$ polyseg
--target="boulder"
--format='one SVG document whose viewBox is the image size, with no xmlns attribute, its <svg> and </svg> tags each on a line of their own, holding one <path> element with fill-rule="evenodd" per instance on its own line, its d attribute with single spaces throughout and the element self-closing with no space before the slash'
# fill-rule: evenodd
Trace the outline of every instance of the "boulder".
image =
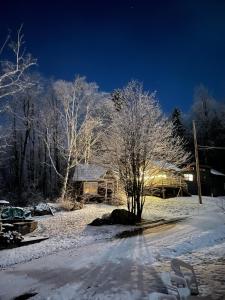
<svg viewBox="0 0 225 300">
<path fill-rule="evenodd" d="M 18 207 L 6 207 L 8 208 L 4 208 L 1 212 L 1 219 L 6 220 L 23 220 L 31 218 L 31 212 L 28 210 Z"/>
<path fill-rule="evenodd" d="M 33 215 L 36 216 L 50 215 L 54 215 L 54 214 L 50 206 L 46 203 L 39 203 L 38 205 L 34 206 L 34 208 L 32 212 Z"/>
<path fill-rule="evenodd" d="M 116 209 L 110 214 L 105 214 L 101 217 L 103 218 L 98 218 L 92 221 L 89 225 L 95 226 L 108 225 L 120 224 L 125 225 L 136 225 L 134 224 L 138 221 L 137 220 L 136 216 L 132 213 L 124 209 Z"/>
<path fill-rule="evenodd" d="M 116 209 L 114 210 L 113 210 L 110 216 L 110 218 L 113 224 L 133 225 L 137 222 L 137 219 L 134 213 L 127 211 L 129 210 L 121 209 Z"/>
<path fill-rule="evenodd" d="M 107 225 L 105 222 L 105 220 L 101 218 L 97 218 L 95 219 L 89 224 L 88 225 L 94 226 L 98 226 Z"/>
<path fill-rule="evenodd" d="M 102 215 L 102 219 L 109 219 L 111 215 L 111 213 L 106 213 Z"/>
<path fill-rule="evenodd" d="M 113 225 L 114 224 L 112 218 L 111 220 L 111 215 L 109 212 L 108 214 L 104 214 L 102 217 L 102 221 L 103 220 L 105 225 Z"/>
</svg>

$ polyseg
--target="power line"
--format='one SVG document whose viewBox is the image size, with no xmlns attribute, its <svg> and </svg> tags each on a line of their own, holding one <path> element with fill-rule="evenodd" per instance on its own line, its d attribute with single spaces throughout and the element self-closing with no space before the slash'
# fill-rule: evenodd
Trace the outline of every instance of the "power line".
<svg viewBox="0 0 225 300">
<path fill-rule="evenodd" d="M 225 150 L 225 147 L 221 147 L 217 146 L 219 147 L 215 146 L 204 146 L 198 145 L 199 150 L 212 150 L 216 149 L 217 150 Z"/>
</svg>

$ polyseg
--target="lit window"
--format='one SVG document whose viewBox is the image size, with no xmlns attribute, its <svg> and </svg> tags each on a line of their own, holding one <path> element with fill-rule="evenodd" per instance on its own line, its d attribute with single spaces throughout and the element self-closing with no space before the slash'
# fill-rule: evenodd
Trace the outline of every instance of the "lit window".
<svg viewBox="0 0 225 300">
<path fill-rule="evenodd" d="M 83 189 L 83 193 L 86 194 L 97 194 L 98 190 L 98 183 L 96 182 L 84 182 Z"/>
<path fill-rule="evenodd" d="M 184 177 L 186 181 L 193 181 L 193 174 L 184 174 Z"/>
</svg>

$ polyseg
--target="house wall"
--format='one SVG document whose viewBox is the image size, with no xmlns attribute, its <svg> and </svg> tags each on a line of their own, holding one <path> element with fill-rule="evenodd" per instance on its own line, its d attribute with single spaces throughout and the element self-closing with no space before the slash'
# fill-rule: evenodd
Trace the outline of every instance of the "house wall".
<svg viewBox="0 0 225 300">
<path fill-rule="evenodd" d="M 225 195 L 225 177 L 223 176 L 214 175 L 210 173 L 210 168 L 202 167 L 200 170 L 201 188 L 203 197 L 204 196 L 209 196 L 213 195 L 214 196 Z M 192 194 L 198 194 L 197 182 L 197 178 L 195 169 L 193 169 L 188 172 L 184 172 L 193 175 L 193 181 L 186 181 L 188 186 L 188 191 Z"/>
<path fill-rule="evenodd" d="M 83 182 L 74 182 L 73 187 L 73 192 L 74 196 L 79 196 L 83 194 Z"/>
<path fill-rule="evenodd" d="M 86 194 L 98 194 L 98 182 L 83 182 L 83 193 Z"/>
<path fill-rule="evenodd" d="M 213 196 L 218 196 L 225 195 L 225 177 L 221 176 L 213 176 L 212 181 L 212 187 L 211 189 Z"/>
<path fill-rule="evenodd" d="M 109 180 L 104 180 L 100 181 L 90 182 L 97 184 L 97 195 L 104 197 L 110 198 L 114 197 L 113 196 L 116 192 L 116 186 L 117 188 L 116 182 L 115 180 L 107 179 Z M 85 192 L 85 188 L 86 182 L 75 182 L 74 185 L 74 195 L 80 197 L 78 196 L 82 196 Z M 106 188 L 106 183 L 107 185 L 107 189 Z M 106 194 L 106 189 L 107 191 L 107 193 Z M 88 181 L 87 183 L 89 183 Z M 90 194 L 92 194 L 91 192 Z"/>
</svg>

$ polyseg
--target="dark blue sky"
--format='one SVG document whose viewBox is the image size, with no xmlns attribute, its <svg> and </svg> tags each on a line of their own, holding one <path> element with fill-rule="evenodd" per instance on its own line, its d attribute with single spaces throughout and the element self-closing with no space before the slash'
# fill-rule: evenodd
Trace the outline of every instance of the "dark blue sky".
<svg viewBox="0 0 225 300">
<path fill-rule="evenodd" d="M 78 74 L 85 75 L 89 81 L 96 81 L 101 90 L 109 91 L 124 85 L 131 79 L 137 79 L 144 82 L 145 89 L 156 90 L 160 102 L 164 110 L 168 112 L 177 106 L 186 111 L 191 105 L 194 86 L 204 83 L 219 100 L 225 100 L 225 1 L 207 0 L 186 1 L 164 0 L 147 1 L 141 0 L 101 0 L 64 1 L 20 0 L 0 0 L 0 40 L 3 40 L 7 33 L 8 28 L 14 30 L 23 22 L 24 30 L 28 50 L 38 59 L 38 69 L 44 76 L 71 80 Z"/>
</svg>

